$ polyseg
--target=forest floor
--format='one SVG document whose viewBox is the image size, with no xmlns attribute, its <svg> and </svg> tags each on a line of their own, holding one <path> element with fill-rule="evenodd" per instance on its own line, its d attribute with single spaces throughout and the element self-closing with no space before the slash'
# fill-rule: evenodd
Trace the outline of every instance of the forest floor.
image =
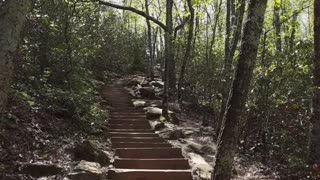
<svg viewBox="0 0 320 180">
<path fill-rule="evenodd" d="M 90 122 L 71 119 L 63 116 L 44 111 L 35 111 L 30 109 L 25 105 L 17 100 L 12 99 L 10 106 L 10 114 L 0 123 L 0 179 L 6 180 L 31 179 L 68 179 L 77 179 L 78 176 L 70 176 L 81 160 L 94 161 L 99 161 L 100 157 L 100 152 L 107 153 L 103 156 L 107 162 L 99 162 L 103 167 L 108 165 L 108 157 L 113 152 L 108 152 L 110 149 L 110 145 L 103 131 L 106 127 L 103 125 L 96 125 Z M 202 128 L 202 123 L 203 115 L 201 111 L 195 110 L 190 106 L 184 106 L 178 107 L 173 105 L 171 110 L 174 111 L 175 117 L 182 122 L 178 125 L 168 122 L 163 123 L 158 131 L 161 137 L 168 139 L 174 146 L 181 147 L 186 157 L 188 157 L 192 166 L 196 178 L 209 179 L 214 161 L 214 156 L 216 152 L 216 139 L 214 129 L 210 127 Z M 276 179 L 270 169 L 255 161 L 239 156 L 236 161 L 235 168 L 233 172 L 235 179 Z M 146 98 L 136 93 L 142 86 L 138 83 L 133 86 L 127 87 L 129 94 L 138 96 L 139 101 L 151 101 Z M 163 122 L 157 118 L 149 123 L 156 125 Z M 93 157 L 85 157 L 86 151 L 94 151 Z M 83 153 L 77 156 L 77 148 L 81 146 Z M 138 77 L 136 76 L 131 76 L 125 79 L 129 82 Z M 33 164 L 45 164 L 45 167 L 34 167 Z M 145 77 L 139 75 L 138 79 L 146 81 Z M 102 168 L 98 171 L 103 173 L 107 170 Z M 32 172 L 35 170 L 43 173 L 39 174 Z M 90 140 L 89 147 L 84 144 Z M 96 147 L 90 147 L 93 141 Z M 142 84 L 147 82 L 139 81 Z M 206 117 L 212 120 L 213 117 Z M 153 101 L 157 104 L 158 101 Z M 149 80 L 147 83 L 151 84 Z"/>
</svg>

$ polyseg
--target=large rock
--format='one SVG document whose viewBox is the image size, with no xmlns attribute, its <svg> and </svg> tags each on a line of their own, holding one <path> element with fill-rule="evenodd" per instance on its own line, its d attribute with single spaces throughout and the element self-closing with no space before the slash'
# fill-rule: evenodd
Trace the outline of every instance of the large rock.
<svg viewBox="0 0 320 180">
<path fill-rule="evenodd" d="M 163 88 L 164 86 L 164 82 L 162 81 L 151 81 L 150 84 L 154 86 L 159 88 Z"/>
<path fill-rule="evenodd" d="M 201 128 L 200 130 L 203 136 L 211 136 L 215 137 L 216 135 L 215 129 L 212 127 L 208 126 L 208 127 Z"/>
<path fill-rule="evenodd" d="M 139 108 L 148 106 L 147 105 L 147 101 L 142 99 L 134 99 L 132 100 L 134 107 Z"/>
<path fill-rule="evenodd" d="M 31 164 L 26 164 L 21 167 L 21 173 L 30 175 L 34 177 L 38 177 L 49 176 L 60 174 L 64 170 L 63 168 L 58 166 L 58 165 L 51 164 L 35 163 L 29 163 Z"/>
<path fill-rule="evenodd" d="M 155 89 L 152 87 L 143 87 L 139 88 L 139 91 L 142 98 L 154 99 L 155 97 Z"/>
<path fill-rule="evenodd" d="M 155 88 L 155 94 L 156 98 L 161 99 L 164 93 L 164 92 L 163 88 Z"/>
<path fill-rule="evenodd" d="M 102 176 L 102 172 L 101 167 L 99 163 L 84 161 L 83 159 L 73 170 L 69 175 L 68 173 L 68 178 L 72 180 L 101 180 L 103 175 Z"/>
<path fill-rule="evenodd" d="M 142 87 L 152 87 L 152 85 L 146 80 L 144 80 L 141 84 Z"/>
<path fill-rule="evenodd" d="M 162 109 L 155 107 L 148 107 L 143 109 L 146 110 L 147 115 L 147 119 L 151 120 L 155 119 L 159 119 L 161 117 L 162 113 Z M 168 111 L 168 112 L 170 116 L 173 112 L 172 111 Z"/>
<path fill-rule="evenodd" d="M 210 180 L 211 178 L 211 174 L 213 170 L 213 168 L 206 162 L 204 158 L 197 154 L 193 153 L 189 153 L 188 155 L 189 157 L 191 166 L 194 173 L 199 175 L 200 178 L 204 180 Z"/>
<path fill-rule="evenodd" d="M 203 147 L 204 146 L 196 142 L 189 140 L 184 140 L 182 141 L 188 145 L 186 146 L 192 150 L 192 151 L 197 153 L 200 154 L 204 154 Z"/>
<path fill-rule="evenodd" d="M 128 90 L 129 95 L 134 98 L 135 98 L 139 97 L 134 90 L 130 89 L 131 90 Z"/>
<path fill-rule="evenodd" d="M 138 76 L 137 76 L 133 78 L 126 83 L 126 86 L 129 87 L 137 86 L 138 84 L 142 84 L 144 80 L 144 77 Z"/>
<path fill-rule="evenodd" d="M 152 107 L 156 107 L 161 108 L 162 106 L 162 100 L 152 100 L 148 102 L 147 105 L 148 106 Z"/>
<path fill-rule="evenodd" d="M 198 133 L 197 129 L 195 129 L 191 127 L 190 128 L 188 127 L 189 128 L 185 128 L 184 127 L 183 132 L 186 136 L 191 136 Z"/>
<path fill-rule="evenodd" d="M 145 108 L 145 109 L 147 113 L 147 119 L 151 119 L 149 120 L 155 119 L 159 119 L 161 117 L 162 113 L 162 109 L 154 107 L 149 107 Z"/>
<path fill-rule="evenodd" d="M 100 150 L 98 147 L 98 145 L 93 141 L 87 140 L 77 145 L 76 146 L 74 150 L 74 155 L 76 159 L 80 160 L 84 160 L 93 162 L 97 162 L 101 164 L 103 166 L 107 165 L 110 163 L 110 159 L 111 155 L 109 152 Z"/>
<path fill-rule="evenodd" d="M 165 139 L 172 140 L 177 140 L 181 138 L 185 138 L 185 134 L 183 133 L 182 129 L 174 128 L 169 128 L 165 129 L 163 131 L 159 132 L 159 136 Z"/>
<path fill-rule="evenodd" d="M 163 122 L 159 121 L 150 121 L 150 124 L 153 129 L 157 131 L 162 129 L 165 128 L 165 124 Z"/>
</svg>

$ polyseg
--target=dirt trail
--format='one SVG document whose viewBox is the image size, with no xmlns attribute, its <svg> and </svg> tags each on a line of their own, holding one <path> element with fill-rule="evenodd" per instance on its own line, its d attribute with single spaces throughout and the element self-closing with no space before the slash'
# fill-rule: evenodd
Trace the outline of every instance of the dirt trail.
<svg viewBox="0 0 320 180">
<path fill-rule="evenodd" d="M 106 92 L 106 96 L 112 106 L 111 119 L 108 123 L 108 128 L 107 133 L 112 143 L 112 147 L 115 151 L 115 159 L 113 165 L 114 167 L 108 172 L 109 179 L 114 180 L 192 180 L 192 176 L 188 160 L 182 156 L 182 152 L 180 148 L 175 148 L 163 139 L 159 137 L 151 127 L 143 111 L 134 108 L 131 101 L 128 92 L 122 87 L 122 81 L 118 80 L 112 85 L 107 87 Z"/>
</svg>

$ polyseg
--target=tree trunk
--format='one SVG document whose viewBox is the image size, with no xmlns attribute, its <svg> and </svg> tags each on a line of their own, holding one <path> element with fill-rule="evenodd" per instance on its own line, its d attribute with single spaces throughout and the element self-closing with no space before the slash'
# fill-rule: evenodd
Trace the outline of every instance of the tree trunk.
<svg viewBox="0 0 320 180">
<path fill-rule="evenodd" d="M 216 127 L 217 129 L 216 133 L 219 134 L 220 130 L 220 128 L 223 117 L 224 116 L 228 98 L 229 97 L 229 93 L 230 87 L 229 89 L 230 82 L 231 70 L 232 64 L 232 60 L 229 58 L 230 54 L 230 46 L 231 26 L 231 0 L 227 0 L 226 3 L 226 25 L 225 44 L 225 52 L 223 73 L 224 79 L 222 79 L 222 85 L 223 83 L 222 90 L 222 99 L 220 111 L 220 115 L 218 121 L 218 123 Z"/>
<path fill-rule="evenodd" d="M 233 83 L 232 93 L 228 105 L 226 116 L 223 122 L 223 126 L 218 139 L 218 149 L 216 157 L 216 161 L 212 178 L 214 180 L 231 180 L 231 174 L 235 153 L 238 148 L 238 130 L 239 126 L 238 124 L 244 111 L 254 67 L 257 55 L 260 37 L 262 30 L 267 1 L 268 0 L 250 0 L 248 11 L 247 20 L 245 24 L 242 38 L 242 42 L 237 67 L 237 69 Z"/>
<path fill-rule="evenodd" d="M 312 102 L 313 108 L 311 119 L 311 124 L 310 145 L 310 163 L 312 164 L 316 164 L 320 165 L 320 111 L 320 34 L 317 32 L 320 32 L 320 0 L 315 0 L 314 3 L 314 53 L 315 53 L 313 61 L 313 73 L 314 93 Z"/>
<path fill-rule="evenodd" d="M 167 41 L 169 41 L 167 44 L 168 52 L 167 56 L 168 60 L 167 62 L 168 74 L 168 88 L 171 89 L 176 89 L 176 75 L 175 71 L 174 50 L 173 29 L 173 17 L 172 13 L 173 7 L 173 0 L 167 0 L 166 11 L 166 24 L 168 37 Z"/>
<path fill-rule="evenodd" d="M 31 6 L 31 0 L 23 0 L 25 1 L 17 0 L 7 0 L 2 3 L 0 11 L 0 55 L 0 114 L 5 112 L 8 99 L 8 96 L 13 73 L 13 61 L 16 49 L 17 49 L 20 38 L 20 32 L 22 31 L 26 13 L 27 13 Z"/>
<path fill-rule="evenodd" d="M 152 60 L 153 58 L 153 64 L 154 64 L 156 59 L 158 58 L 155 56 L 159 54 L 155 52 L 159 52 L 157 50 L 157 42 L 158 32 L 158 28 L 155 28 L 153 31 L 153 42 L 152 47 L 153 51 L 153 55 Z M 154 77 L 154 74 L 153 75 Z"/>
<path fill-rule="evenodd" d="M 154 76 L 153 71 L 153 57 L 154 57 L 153 55 L 154 51 L 153 53 L 152 40 L 152 33 L 151 24 L 149 20 L 147 19 L 146 18 L 147 28 L 148 45 L 149 53 L 149 76 L 153 81 Z M 149 17 L 149 7 L 148 0 L 145 0 L 146 15 L 147 14 Z"/>
<path fill-rule="evenodd" d="M 246 0 L 240 0 L 240 5 L 238 11 L 238 15 L 236 21 L 236 28 L 234 32 L 233 33 L 233 37 L 231 42 L 230 53 L 229 57 L 231 61 L 233 60 L 236 49 L 239 41 L 241 37 L 242 28 L 244 13 L 245 12 Z"/>
<path fill-rule="evenodd" d="M 216 1 L 215 8 L 215 16 L 213 28 L 212 33 L 212 37 L 210 45 L 210 58 L 214 57 L 213 56 L 213 48 L 215 44 L 216 35 L 216 31 L 218 23 L 220 17 L 222 2 L 222 0 L 219 1 L 221 2 Z"/>
<path fill-rule="evenodd" d="M 227 101 L 229 97 L 230 88 L 232 79 L 230 79 L 231 75 L 231 66 L 237 46 L 241 36 L 242 25 L 246 2 L 246 0 L 241 0 L 241 3 L 238 12 L 238 16 L 236 22 L 236 28 L 233 34 L 233 36 L 229 50 L 229 55 L 225 57 L 230 59 L 226 60 L 226 64 L 225 71 L 225 84 L 223 87 L 224 89 L 223 98 L 220 111 L 220 115 L 217 124 L 217 132 L 216 130 L 217 135 L 218 135 L 220 131 L 221 125 L 226 109 Z"/>
<path fill-rule="evenodd" d="M 292 22 L 291 28 L 290 43 L 289 42 L 290 48 L 289 46 L 291 53 L 292 51 L 294 46 L 295 38 L 296 30 L 296 26 L 298 15 L 298 13 L 296 12 L 294 12 Z"/>
<path fill-rule="evenodd" d="M 178 99 L 180 102 L 181 98 L 181 89 L 184 82 L 185 68 L 186 70 L 187 62 L 189 62 L 191 58 L 192 43 L 194 26 L 194 10 L 192 2 L 192 0 L 187 0 L 188 5 L 190 14 L 189 28 L 188 37 L 186 48 L 186 51 L 183 60 L 180 73 L 178 87 Z"/>
<path fill-rule="evenodd" d="M 274 10 L 274 18 L 273 22 L 275 27 L 276 43 L 276 49 L 279 53 L 280 52 L 282 51 L 282 47 L 281 32 L 280 14 L 280 4 L 276 2 L 275 1 Z"/>
<path fill-rule="evenodd" d="M 167 0 L 166 3 L 166 28 L 167 26 L 165 33 L 165 67 L 164 86 L 164 90 L 162 106 L 163 106 L 162 114 L 167 120 L 169 119 L 168 112 L 168 92 L 170 85 L 170 81 L 172 84 L 172 74 L 170 77 L 170 73 L 172 73 L 172 64 L 174 64 L 173 60 L 174 56 L 173 41 L 173 27 L 172 16 L 173 0 Z"/>
</svg>

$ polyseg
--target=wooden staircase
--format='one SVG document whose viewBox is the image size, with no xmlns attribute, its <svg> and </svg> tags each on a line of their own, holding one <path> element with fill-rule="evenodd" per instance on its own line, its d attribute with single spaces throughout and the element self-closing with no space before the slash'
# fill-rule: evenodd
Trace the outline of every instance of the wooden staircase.
<svg viewBox="0 0 320 180">
<path fill-rule="evenodd" d="M 108 178 L 111 180 L 192 180 L 192 176 L 188 160 L 183 157 L 181 149 L 172 147 L 171 145 L 163 139 L 159 137 L 151 127 L 144 112 L 133 107 L 128 93 L 123 89 L 121 81 L 117 81 L 114 85 L 108 87 L 106 91 L 108 93 L 106 96 L 109 101 L 112 105 L 113 109 L 111 113 L 111 119 L 108 123 L 107 134 L 112 143 L 112 147 L 115 151 L 115 159 L 113 163 L 113 168 L 108 171 Z"/>
</svg>

